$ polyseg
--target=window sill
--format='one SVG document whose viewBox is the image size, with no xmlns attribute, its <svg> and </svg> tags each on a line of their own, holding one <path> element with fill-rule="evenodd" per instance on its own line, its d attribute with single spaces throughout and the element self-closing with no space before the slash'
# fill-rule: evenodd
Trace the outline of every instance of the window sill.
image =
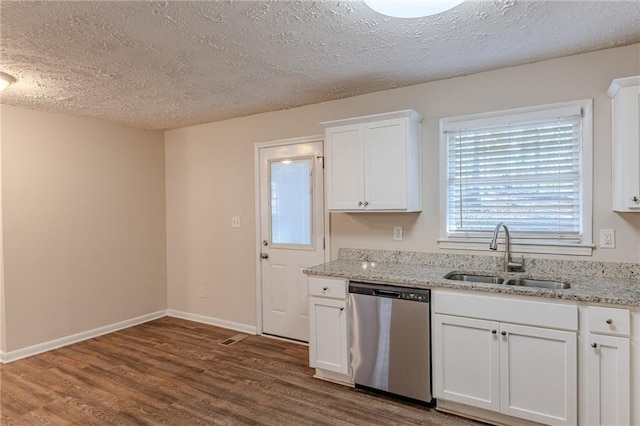
<svg viewBox="0 0 640 426">
<path fill-rule="evenodd" d="M 511 253 L 551 254 L 581 256 L 592 256 L 594 245 L 590 244 L 571 244 L 549 243 L 521 243 L 511 241 Z M 485 251 L 489 251 L 489 241 L 453 240 L 455 239 L 439 239 L 438 244 L 440 249 L 462 250 Z M 504 244 L 500 244 L 498 251 L 504 251 Z"/>
</svg>

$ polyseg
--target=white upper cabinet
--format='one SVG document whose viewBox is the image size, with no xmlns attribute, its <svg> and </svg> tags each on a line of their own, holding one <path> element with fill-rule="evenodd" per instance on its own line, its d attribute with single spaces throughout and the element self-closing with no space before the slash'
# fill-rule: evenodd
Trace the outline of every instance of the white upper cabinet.
<svg viewBox="0 0 640 426">
<path fill-rule="evenodd" d="M 355 212 L 369 211 L 384 212 L 416 212 L 422 210 L 421 195 L 421 174 L 420 123 L 424 117 L 412 110 L 394 112 L 321 123 L 325 127 L 326 137 L 326 166 L 328 209 L 332 211 Z"/>
<path fill-rule="evenodd" d="M 640 76 L 615 79 L 611 84 L 607 93 L 612 98 L 613 158 L 613 210 L 621 212 L 640 212 Z"/>
</svg>

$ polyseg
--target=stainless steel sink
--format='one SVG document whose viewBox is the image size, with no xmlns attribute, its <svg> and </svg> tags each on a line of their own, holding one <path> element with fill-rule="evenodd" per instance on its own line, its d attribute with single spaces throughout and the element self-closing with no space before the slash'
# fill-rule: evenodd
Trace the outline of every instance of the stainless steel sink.
<svg viewBox="0 0 640 426">
<path fill-rule="evenodd" d="M 444 278 L 458 281 L 477 282 L 482 283 L 499 284 L 517 286 L 553 289 L 570 289 L 570 284 L 565 282 L 527 278 L 507 277 L 503 277 L 491 275 L 471 274 L 455 271 L 447 274 Z"/>
<path fill-rule="evenodd" d="M 507 280 L 506 285 L 520 286 L 553 289 L 566 289 L 570 288 L 570 284 L 565 282 L 532 279 L 518 278 L 511 278 Z"/>
<path fill-rule="evenodd" d="M 449 279 L 459 281 L 479 282 L 484 283 L 501 284 L 505 281 L 504 278 L 498 276 L 484 275 L 469 274 L 454 272 L 452 272 L 444 276 L 445 279 Z"/>
</svg>

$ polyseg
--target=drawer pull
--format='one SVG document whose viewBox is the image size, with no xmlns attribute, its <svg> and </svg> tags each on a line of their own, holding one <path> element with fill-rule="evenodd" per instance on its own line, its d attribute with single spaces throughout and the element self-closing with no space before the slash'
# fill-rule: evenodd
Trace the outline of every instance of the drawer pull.
<svg viewBox="0 0 640 426">
<path fill-rule="evenodd" d="M 597 348 L 598 344 L 597 346 L 597 342 L 596 344 L 595 342 L 591 344 L 592 348 Z"/>
<path fill-rule="evenodd" d="M 613 320 L 611 319 L 607 319 L 605 322 L 610 325 L 613 324 Z"/>
<path fill-rule="evenodd" d="M 345 308 L 344 307 L 340 307 L 340 311 L 344 311 Z"/>
</svg>

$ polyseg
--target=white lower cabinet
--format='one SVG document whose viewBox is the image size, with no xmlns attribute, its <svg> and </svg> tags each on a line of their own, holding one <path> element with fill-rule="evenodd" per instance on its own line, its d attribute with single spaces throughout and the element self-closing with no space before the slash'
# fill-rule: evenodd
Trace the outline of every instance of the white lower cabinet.
<svg viewBox="0 0 640 426">
<path fill-rule="evenodd" d="M 448 400 L 499 412 L 499 341 L 497 333 L 500 324 L 495 322 L 452 316 L 435 314 L 434 318 L 433 327 L 434 364 L 436 368 L 434 372 L 434 394 L 436 398 L 443 398 Z"/>
<path fill-rule="evenodd" d="M 572 332 L 500 323 L 500 413 L 546 424 L 577 424 L 577 334 Z"/>
<path fill-rule="evenodd" d="M 350 382 L 349 373 L 347 322 L 347 282 L 343 280 L 325 278 L 309 277 L 310 329 L 309 354 L 310 366 L 316 368 L 317 376 L 338 381 Z M 339 375 L 331 375 L 335 372 Z"/>
<path fill-rule="evenodd" d="M 347 301 L 310 297 L 310 321 L 311 327 L 310 350 L 310 366 L 344 374 L 348 374 L 348 360 L 346 306 Z"/>
<path fill-rule="evenodd" d="M 593 307 L 588 307 L 588 313 L 589 331 L 586 352 L 586 392 L 587 418 L 586 424 L 594 426 L 601 425 L 631 425 L 630 413 L 631 409 L 630 389 L 631 371 L 629 329 L 629 311 L 625 309 Z"/>
<path fill-rule="evenodd" d="M 439 399 L 460 403 L 519 418 L 550 425 L 577 425 L 577 374 L 578 370 L 577 353 L 577 310 L 575 306 L 540 303 L 452 293 L 434 292 L 433 321 L 434 396 Z M 571 330 L 559 330 L 544 327 L 551 326 L 555 323 Z M 466 312 L 473 312 L 481 318 L 459 316 Z M 519 325 L 530 320 L 533 325 Z M 508 319 L 520 324 L 509 323 Z"/>
</svg>

